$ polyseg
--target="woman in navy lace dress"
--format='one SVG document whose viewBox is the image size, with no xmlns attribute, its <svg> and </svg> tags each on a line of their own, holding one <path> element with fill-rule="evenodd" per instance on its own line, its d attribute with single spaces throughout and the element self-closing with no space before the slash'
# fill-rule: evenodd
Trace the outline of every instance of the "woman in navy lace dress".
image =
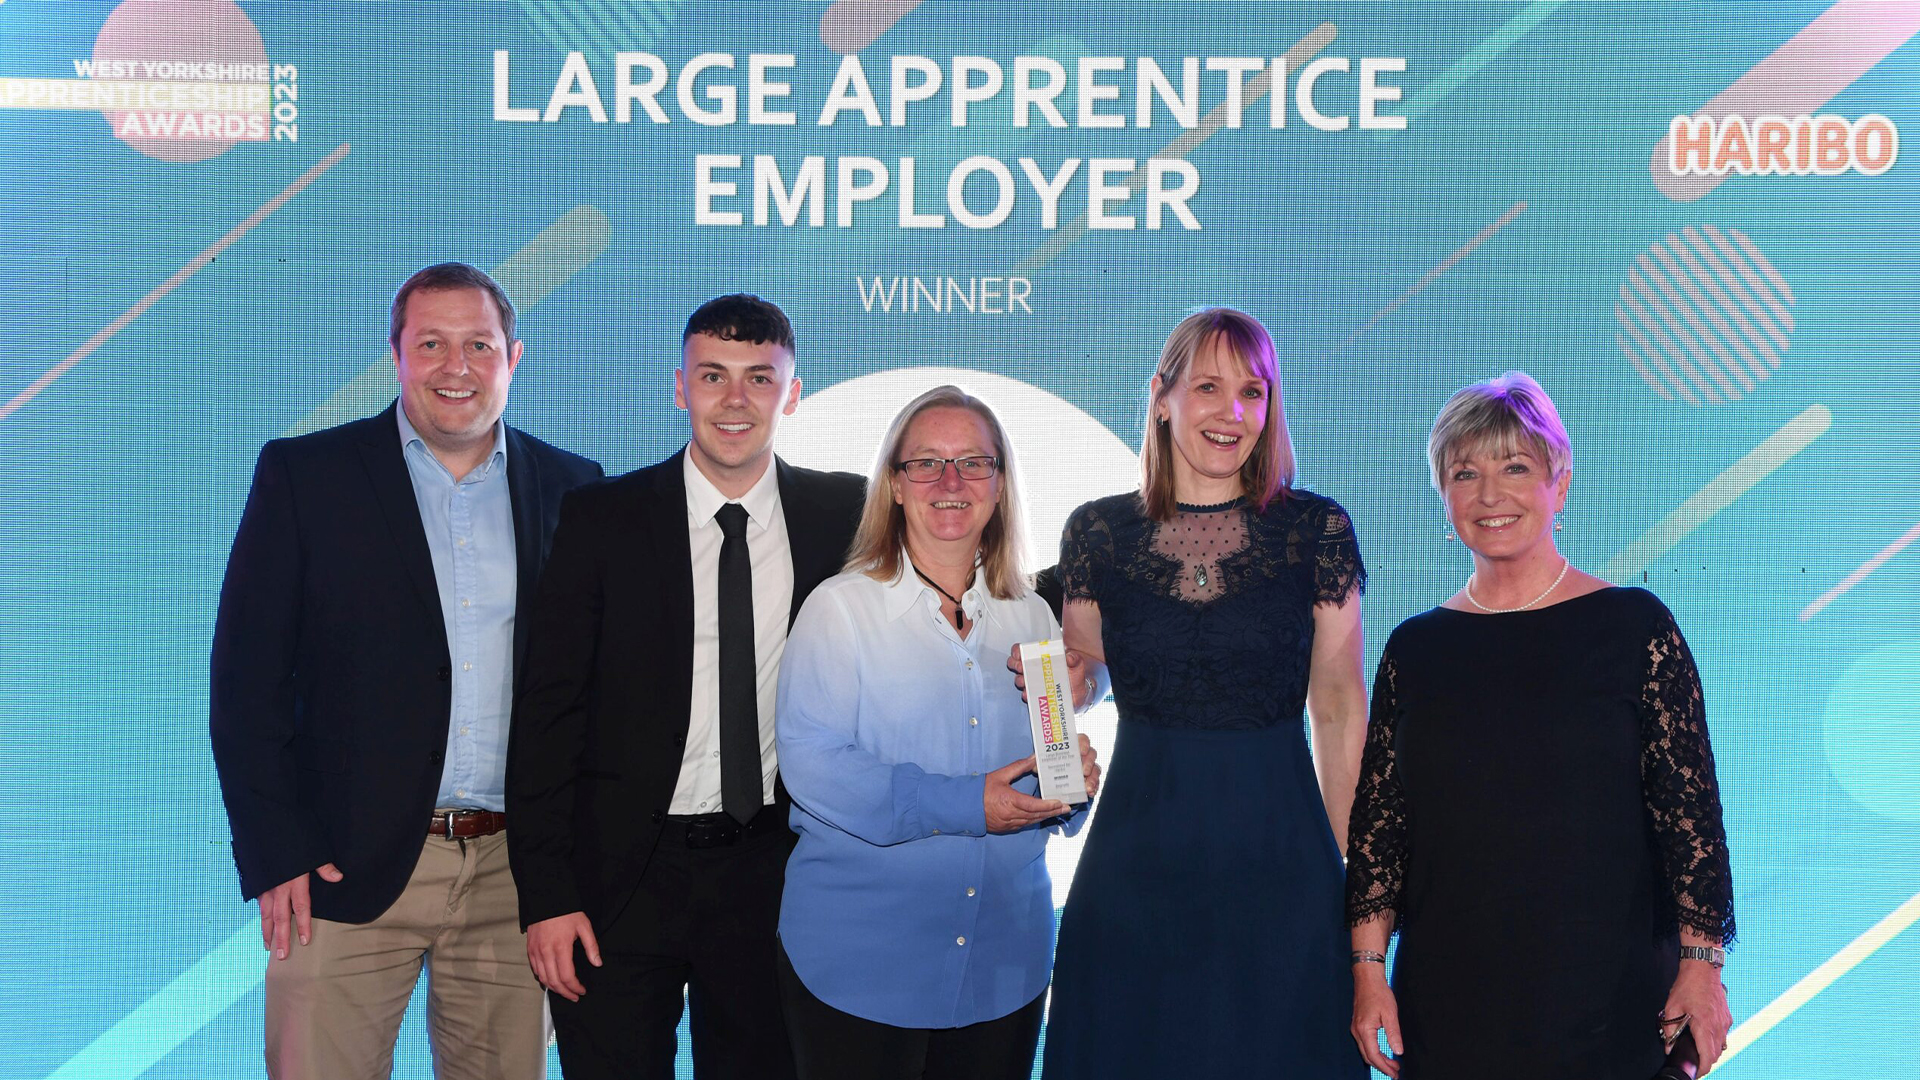
<svg viewBox="0 0 1920 1080">
<path fill-rule="evenodd" d="M 1355 963 L 1354 1038 L 1377 1067 L 1404 1080 L 1578 1077 L 1584 1080 L 1645 1080 L 1655 1073 L 1684 1020 L 1703 1072 L 1722 1052 L 1731 1020 L 1718 970 L 1735 929 L 1728 853 L 1698 674 L 1672 613 L 1645 589 L 1615 587 L 1570 567 L 1553 540 L 1570 481 L 1570 446 L 1554 406 L 1531 377 L 1513 372 L 1460 390 L 1441 411 L 1428 444 L 1432 479 L 1453 530 L 1473 555 L 1473 571 L 1459 594 L 1396 628 L 1378 667 L 1361 780 L 1353 808 L 1347 901 Z M 1401 937 L 1390 988 L 1382 955 L 1396 923 Z M 1397 1063 L 1377 1048 L 1383 1028 Z"/>
<path fill-rule="evenodd" d="M 1184 320 L 1168 338 L 1151 389 L 1140 491 L 1093 501 L 1071 515 L 1061 553 L 1066 644 L 1109 668 L 1121 720 L 1113 760 L 1062 919 L 1044 1058 L 1047 1080 L 1248 1076 L 1354 1080 L 1366 1072 L 1347 1030 L 1351 977 L 1342 912 L 1341 846 L 1365 730 L 1359 593 L 1365 574 L 1348 517 L 1334 501 L 1291 487 L 1293 465 L 1272 341 L 1257 320 L 1231 309 L 1209 309 Z M 1311 716 L 1315 753 L 1309 752 L 1302 710 Z"/>
</svg>

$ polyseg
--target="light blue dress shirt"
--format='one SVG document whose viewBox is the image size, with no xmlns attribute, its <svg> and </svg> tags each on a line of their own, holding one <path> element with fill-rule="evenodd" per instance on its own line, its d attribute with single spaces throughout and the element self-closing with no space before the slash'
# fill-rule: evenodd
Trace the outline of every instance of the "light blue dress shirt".
<svg viewBox="0 0 1920 1080">
<path fill-rule="evenodd" d="M 778 765 L 794 803 L 790 820 L 800 839 L 789 862 L 780 920 L 780 938 L 797 974 L 814 995 L 839 1011 L 902 1028 L 953 1028 L 1006 1016 L 1041 995 L 1049 982 L 1055 921 L 1050 879 L 1043 856 L 1048 836 L 1061 826 L 1037 826 L 1012 834 L 985 834 L 984 774 L 1034 753 L 1026 709 L 1005 662 L 1014 644 L 1059 637 L 1050 609 L 1037 595 L 994 600 L 979 576 L 960 600 L 975 624 L 964 640 L 940 612 L 936 594 L 909 571 L 889 584 L 853 572 L 830 579 L 811 593 L 789 634 L 778 685 Z M 1028 775 L 1015 787 L 1035 795 L 1038 780 Z M 1085 821 L 1084 809 L 1067 819 L 1070 834 Z"/>
<path fill-rule="evenodd" d="M 494 449 L 485 462 L 459 479 L 435 458 L 401 408 L 396 408 L 403 452 L 430 551 L 451 659 L 451 711 L 437 806 L 504 811 L 504 779 L 513 682 L 513 637 L 518 578 L 504 422 L 496 422 Z"/>
</svg>

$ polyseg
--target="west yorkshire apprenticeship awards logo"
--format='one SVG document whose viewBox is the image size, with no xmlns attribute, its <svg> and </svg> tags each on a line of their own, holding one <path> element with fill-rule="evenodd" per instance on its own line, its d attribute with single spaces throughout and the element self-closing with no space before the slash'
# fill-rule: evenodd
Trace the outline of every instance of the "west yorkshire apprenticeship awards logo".
<svg viewBox="0 0 1920 1080">
<path fill-rule="evenodd" d="M 115 137 L 147 156 L 171 162 L 199 162 L 215 157 L 241 142 L 298 142 L 300 114 L 297 65 L 270 60 L 256 26 L 237 6 L 229 2 L 189 3 L 178 0 L 129 0 L 113 10 L 97 35 L 92 56 L 70 58 L 72 76 L 0 77 L 0 109 L 100 111 Z"/>
</svg>

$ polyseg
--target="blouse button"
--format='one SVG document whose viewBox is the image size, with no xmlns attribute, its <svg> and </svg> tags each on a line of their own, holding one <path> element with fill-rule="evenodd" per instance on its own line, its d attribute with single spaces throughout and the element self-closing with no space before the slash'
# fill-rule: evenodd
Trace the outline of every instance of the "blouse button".
<svg viewBox="0 0 1920 1080">
<path fill-rule="evenodd" d="M 975 896 L 977 890 L 973 887 L 968 887 L 965 894 L 969 897 Z"/>
<path fill-rule="evenodd" d="M 969 725 L 977 727 L 978 723 L 977 717 L 969 717 Z"/>
<path fill-rule="evenodd" d="M 963 935 L 956 938 L 956 945 L 963 946 L 966 944 L 966 939 Z"/>
</svg>

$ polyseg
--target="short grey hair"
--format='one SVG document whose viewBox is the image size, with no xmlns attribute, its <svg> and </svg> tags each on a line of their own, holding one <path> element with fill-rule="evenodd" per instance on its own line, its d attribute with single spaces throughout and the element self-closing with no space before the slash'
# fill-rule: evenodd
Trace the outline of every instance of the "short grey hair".
<svg viewBox="0 0 1920 1080">
<path fill-rule="evenodd" d="M 1567 432 L 1552 401 L 1539 383 L 1523 371 L 1513 370 L 1498 376 L 1468 385 L 1451 396 L 1436 417 L 1428 442 L 1431 485 L 1438 492 L 1443 492 L 1450 465 L 1474 452 L 1488 452 L 1503 457 L 1523 449 L 1548 463 L 1552 477 L 1557 479 L 1571 468 L 1572 454 Z"/>
</svg>

